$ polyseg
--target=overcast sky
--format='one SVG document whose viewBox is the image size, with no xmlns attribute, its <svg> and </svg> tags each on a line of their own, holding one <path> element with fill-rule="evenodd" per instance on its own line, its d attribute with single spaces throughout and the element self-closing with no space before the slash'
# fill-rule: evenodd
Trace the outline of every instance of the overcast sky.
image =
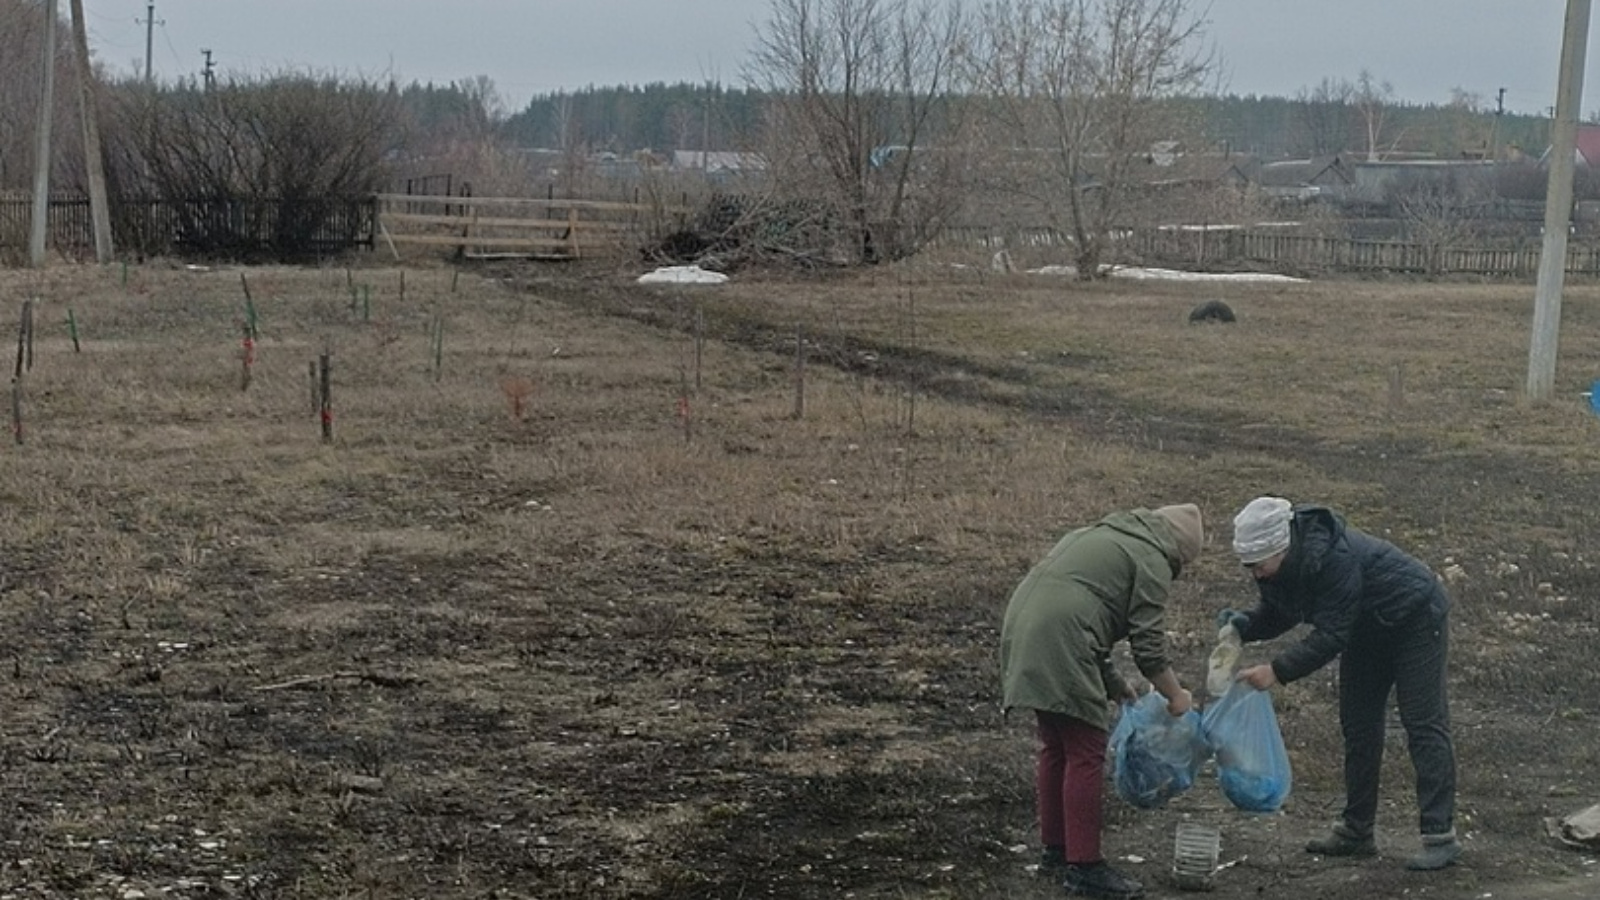
<svg viewBox="0 0 1600 900">
<path fill-rule="evenodd" d="M 496 83 L 512 112 L 537 93 L 595 85 L 714 80 L 733 85 L 743 84 L 742 65 L 756 25 L 770 5 L 760 0 L 156 0 L 152 66 L 160 79 L 200 72 L 207 48 L 219 70 L 249 73 L 290 67 L 396 76 L 399 80 L 444 83 L 485 74 Z M 1392 85 L 1399 100 L 1444 104 L 1455 87 L 1477 94 L 1491 109 L 1502 87 L 1507 111 L 1540 113 L 1554 104 L 1565 0 L 1211 0 L 1209 36 L 1220 56 L 1227 86 L 1233 93 L 1289 96 L 1328 77 L 1354 80 L 1363 69 Z M 93 51 L 115 70 L 143 72 L 147 0 L 85 0 Z M 1600 55 L 1590 49 L 1583 110 L 1600 109 Z"/>
</svg>

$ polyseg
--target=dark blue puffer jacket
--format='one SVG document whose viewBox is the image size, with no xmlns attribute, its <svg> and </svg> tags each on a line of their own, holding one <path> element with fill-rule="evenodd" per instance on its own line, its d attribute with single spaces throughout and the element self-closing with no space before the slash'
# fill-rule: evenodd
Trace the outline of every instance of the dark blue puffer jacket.
<svg viewBox="0 0 1600 900">
<path fill-rule="evenodd" d="M 1388 542 L 1348 526 L 1333 510 L 1318 506 L 1296 506 L 1293 512 L 1290 549 L 1276 575 L 1258 582 L 1260 599 L 1240 637 L 1247 642 L 1271 639 L 1300 624 L 1310 624 L 1312 632 L 1278 656 L 1271 664 L 1278 681 L 1288 684 L 1326 665 L 1362 634 L 1377 630 L 1435 627 L 1448 610 L 1450 599 L 1436 575 L 1425 565 Z"/>
</svg>

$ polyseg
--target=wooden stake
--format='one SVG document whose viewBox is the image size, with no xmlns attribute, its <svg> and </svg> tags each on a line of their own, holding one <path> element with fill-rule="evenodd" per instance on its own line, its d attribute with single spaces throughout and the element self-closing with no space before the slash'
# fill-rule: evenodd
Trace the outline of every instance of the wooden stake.
<svg viewBox="0 0 1600 900">
<path fill-rule="evenodd" d="M 907 347 L 916 348 L 916 314 L 914 293 L 908 290 L 907 320 Z M 916 391 L 914 383 L 908 381 L 906 388 L 907 404 L 907 412 L 906 429 L 908 435 L 915 434 Z"/>
<path fill-rule="evenodd" d="M 440 381 L 442 373 L 442 352 L 444 329 L 444 316 L 440 314 L 436 317 L 432 337 L 431 346 L 434 379 L 436 383 Z"/>
<path fill-rule="evenodd" d="M 14 374 L 14 380 L 19 380 L 23 374 L 26 353 L 28 322 L 31 315 L 32 299 L 24 301 L 19 320 L 17 351 Z"/>
<path fill-rule="evenodd" d="M 704 321 L 703 310 L 697 302 L 695 313 L 695 371 L 694 384 L 696 396 L 700 393 L 702 386 L 702 368 L 704 337 Z"/>
<path fill-rule="evenodd" d="M 324 443 L 331 443 L 333 439 L 333 430 L 332 425 L 333 419 L 331 397 L 331 367 L 330 352 L 324 351 L 319 358 L 319 407 L 322 439 Z"/>
<path fill-rule="evenodd" d="M 78 331 L 73 312 L 69 307 L 67 313 L 67 321 L 70 335 L 75 353 L 80 352 L 80 348 Z"/>
<path fill-rule="evenodd" d="M 22 385 L 20 376 L 12 380 L 11 404 L 14 438 L 16 444 L 20 446 L 23 442 L 22 400 Z"/>
<path fill-rule="evenodd" d="M 314 417 L 320 414 L 321 406 L 321 398 L 319 382 L 317 361 L 313 360 L 308 363 L 309 373 L 309 385 L 310 409 Z"/>
<path fill-rule="evenodd" d="M 803 328 L 797 327 L 796 334 L 796 345 L 794 371 L 795 392 L 793 416 L 796 420 L 803 418 L 804 412 L 805 372 L 805 356 Z"/>
<path fill-rule="evenodd" d="M 26 338 L 26 371 L 31 372 L 34 361 L 34 323 L 35 319 L 34 312 L 34 302 L 30 301 L 24 307 L 24 326 Z"/>
<path fill-rule="evenodd" d="M 685 444 L 692 442 L 692 419 L 688 380 L 688 374 L 686 369 L 680 368 L 680 395 L 678 407 L 679 416 L 683 424 Z"/>
<path fill-rule="evenodd" d="M 252 381 L 252 369 L 255 357 L 255 348 L 253 336 L 253 328 L 248 321 L 242 324 L 242 354 L 241 391 L 247 391 Z"/>
<path fill-rule="evenodd" d="M 247 338 L 253 339 L 258 336 L 257 327 L 257 318 L 251 293 L 247 281 L 245 272 L 240 272 L 240 279 L 245 301 Z"/>
</svg>

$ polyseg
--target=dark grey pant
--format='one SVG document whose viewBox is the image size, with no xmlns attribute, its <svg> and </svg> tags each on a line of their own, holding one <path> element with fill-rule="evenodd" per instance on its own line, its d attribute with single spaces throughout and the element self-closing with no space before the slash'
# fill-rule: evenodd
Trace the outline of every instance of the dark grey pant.
<svg viewBox="0 0 1600 900">
<path fill-rule="evenodd" d="M 1340 715 L 1345 755 L 1346 806 L 1343 816 L 1347 826 L 1360 834 L 1370 834 L 1376 818 L 1389 693 L 1394 689 L 1414 771 L 1422 835 L 1439 835 L 1452 832 L 1455 801 L 1456 768 L 1449 721 L 1446 676 L 1448 649 L 1448 614 L 1433 621 L 1428 613 L 1393 629 L 1359 627 L 1340 659 Z"/>
</svg>

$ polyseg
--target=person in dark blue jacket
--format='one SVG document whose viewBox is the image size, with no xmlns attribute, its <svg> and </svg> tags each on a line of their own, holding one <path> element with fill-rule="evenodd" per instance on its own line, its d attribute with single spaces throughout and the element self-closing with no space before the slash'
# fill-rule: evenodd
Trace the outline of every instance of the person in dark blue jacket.
<svg viewBox="0 0 1600 900">
<path fill-rule="evenodd" d="M 1449 721 L 1446 680 L 1449 598 L 1438 577 L 1428 567 L 1390 543 L 1350 527 L 1332 509 L 1311 505 L 1295 506 L 1280 497 L 1258 497 L 1235 516 L 1234 551 L 1256 580 L 1261 600 L 1251 611 L 1222 610 L 1217 619 L 1221 628 L 1233 627 L 1243 642 L 1270 640 L 1303 623 L 1311 631 L 1268 663 L 1244 669 L 1236 677 L 1261 691 L 1300 679 L 1339 657 L 1339 713 L 1344 746 L 1345 809 L 1329 837 L 1308 843 L 1306 851 L 1327 856 L 1371 856 L 1377 853 L 1374 833 L 1389 694 L 1395 691 L 1416 780 L 1423 850 L 1405 864 L 1412 870 L 1437 870 L 1453 864 L 1462 852 L 1453 827 L 1457 771 Z"/>
</svg>

